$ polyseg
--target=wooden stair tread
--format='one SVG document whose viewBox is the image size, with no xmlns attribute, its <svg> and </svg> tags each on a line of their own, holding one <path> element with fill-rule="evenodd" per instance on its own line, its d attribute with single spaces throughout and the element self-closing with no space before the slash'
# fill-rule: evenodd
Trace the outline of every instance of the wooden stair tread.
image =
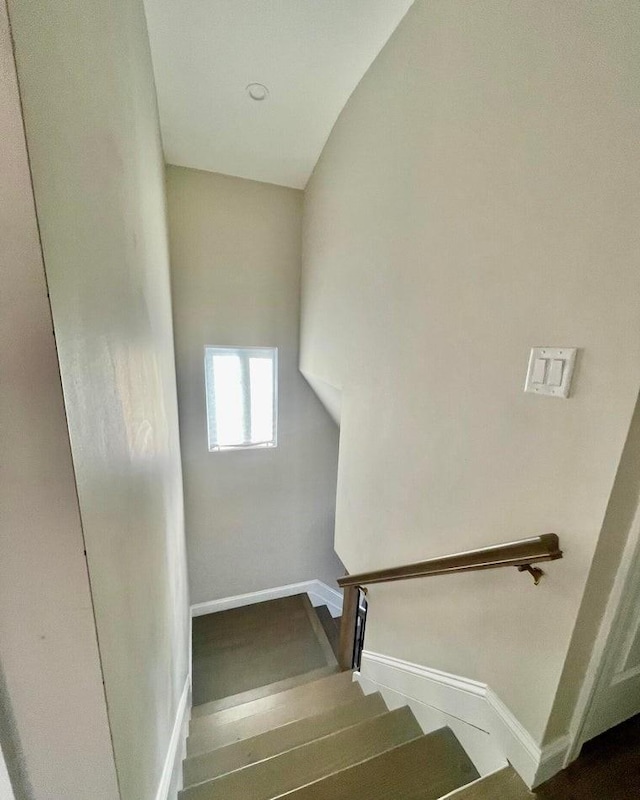
<svg viewBox="0 0 640 800">
<path fill-rule="evenodd" d="M 337 656 L 339 644 L 339 628 L 329 610 L 327 606 L 320 606 L 315 608 L 315 611 L 321 623 L 335 655 Z"/>
<path fill-rule="evenodd" d="M 191 735 L 210 729 L 219 725 L 269 710 L 276 707 L 300 701 L 307 697 L 319 695 L 330 695 L 336 691 L 353 684 L 352 672 L 339 672 L 311 682 L 302 684 L 293 688 L 263 697 L 206 715 L 199 716 L 190 720 L 189 731 Z"/>
<path fill-rule="evenodd" d="M 536 797 L 528 789 L 518 774 L 510 766 L 495 773 L 489 775 L 447 796 L 447 800 L 529 800 Z"/>
<path fill-rule="evenodd" d="M 477 779 L 478 773 L 450 729 L 444 728 L 401 745 L 320 780 L 280 796 L 289 800 L 352 800 L 358 796 L 369 800 L 435 800 Z"/>
<path fill-rule="evenodd" d="M 309 672 L 259 687 L 224 698 L 192 707 L 192 719 L 215 713 L 222 710 L 284 691 L 319 679 L 340 672 L 339 666 L 326 666 Z"/>
<path fill-rule="evenodd" d="M 294 748 L 313 740 L 379 715 L 388 710 L 379 692 L 359 698 L 351 703 L 327 710 L 320 714 L 294 721 L 256 736 L 219 748 L 215 750 L 185 759 L 183 766 L 184 787 L 211 779 Z"/>
<path fill-rule="evenodd" d="M 405 706 L 320 738 L 288 751 L 209 781 L 187 788 L 179 793 L 180 800 L 269 800 L 298 787 L 348 768 L 398 745 L 422 737 L 422 732 L 410 709 Z"/>
<path fill-rule="evenodd" d="M 336 666 L 337 662 L 329 641 L 306 594 L 299 594 L 195 617 L 193 623 L 193 702 L 197 705 L 224 698 L 328 666 Z"/>
<path fill-rule="evenodd" d="M 343 704 L 351 703 L 364 696 L 361 688 L 350 680 L 350 673 L 343 673 L 315 683 L 320 684 L 335 677 L 344 678 L 341 682 L 323 688 L 296 694 L 286 702 L 272 706 L 267 706 L 253 714 L 236 719 L 218 720 L 219 714 L 227 715 L 228 710 L 198 720 L 209 720 L 205 727 L 191 733 L 187 740 L 187 755 L 191 756 L 206 752 L 265 732 L 293 721 L 314 715 Z M 299 687 L 304 689 L 315 684 Z"/>
</svg>

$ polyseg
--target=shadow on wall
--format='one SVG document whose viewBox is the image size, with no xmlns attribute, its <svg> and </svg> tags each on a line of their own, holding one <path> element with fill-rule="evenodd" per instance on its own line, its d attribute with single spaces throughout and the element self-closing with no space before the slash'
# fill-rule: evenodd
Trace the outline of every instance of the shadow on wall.
<svg viewBox="0 0 640 800">
<path fill-rule="evenodd" d="M 303 376 L 335 423 L 340 427 L 341 417 L 342 389 L 334 386 L 300 367 L 300 371 Z"/>
</svg>

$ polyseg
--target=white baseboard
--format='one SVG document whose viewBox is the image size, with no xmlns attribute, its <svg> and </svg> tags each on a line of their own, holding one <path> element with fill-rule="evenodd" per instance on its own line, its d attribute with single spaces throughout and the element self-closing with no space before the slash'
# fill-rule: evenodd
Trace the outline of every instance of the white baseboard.
<svg viewBox="0 0 640 800">
<path fill-rule="evenodd" d="M 569 743 L 568 737 L 563 737 L 542 748 L 535 741 L 507 707 L 486 684 L 366 650 L 363 653 L 360 673 L 356 677 L 368 690 L 378 689 L 393 702 L 398 703 L 394 695 L 404 699 L 412 708 L 425 732 L 446 724 L 453 730 L 482 776 L 499 769 L 508 760 L 531 789 L 562 769 L 564 755 Z"/>
<path fill-rule="evenodd" d="M 534 786 L 538 786 L 548 780 L 566 767 L 567 756 L 571 746 L 572 740 L 571 735 L 567 734 L 557 738 L 548 744 L 543 746 L 541 750 L 541 760 L 536 775 Z"/>
<path fill-rule="evenodd" d="M 180 767 L 181 762 L 180 753 L 186 742 L 187 726 L 190 705 L 189 703 L 191 684 L 190 676 L 188 675 L 179 701 L 173 728 L 165 760 L 161 777 L 156 794 L 155 800 L 176 800 L 169 795 L 173 781 L 175 769 Z"/>
<path fill-rule="evenodd" d="M 326 584 L 319 580 L 314 580 L 311 587 L 307 591 L 311 601 L 314 606 L 326 605 L 334 618 L 342 616 L 343 598 L 343 594 L 341 590 L 333 589 Z"/>
<path fill-rule="evenodd" d="M 342 612 L 342 593 L 330 587 L 321 581 L 316 579 L 272 588 L 195 604 L 191 606 L 191 617 L 199 616 L 251 604 L 302 593 L 307 593 L 314 607 L 326 604 L 333 617 L 339 617 Z"/>
</svg>

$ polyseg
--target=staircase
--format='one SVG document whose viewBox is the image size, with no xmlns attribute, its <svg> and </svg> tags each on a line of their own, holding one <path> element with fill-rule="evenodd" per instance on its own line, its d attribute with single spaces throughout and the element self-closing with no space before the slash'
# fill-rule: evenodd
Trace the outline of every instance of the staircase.
<svg viewBox="0 0 640 800">
<path fill-rule="evenodd" d="M 338 670 L 329 648 L 337 646 L 337 626 L 326 609 L 316 609 L 312 618 L 315 636 L 326 637 L 327 665 L 270 684 L 194 706 L 183 767 L 183 787 L 178 800 L 270 800 L 275 797 L 296 800 L 350 800 L 358 796 L 370 800 L 436 800 L 445 796 L 462 800 L 521 800 L 532 797 L 514 771 L 509 768 L 480 780 L 480 776 L 450 729 L 444 728 L 424 735 L 408 705 L 390 711 L 380 693 L 365 695 L 351 673 Z"/>
</svg>

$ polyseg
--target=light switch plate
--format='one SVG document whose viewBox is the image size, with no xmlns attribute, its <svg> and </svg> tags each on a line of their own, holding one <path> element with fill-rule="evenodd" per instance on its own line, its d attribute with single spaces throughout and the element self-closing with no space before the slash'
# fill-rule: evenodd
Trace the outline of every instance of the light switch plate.
<svg viewBox="0 0 640 800">
<path fill-rule="evenodd" d="M 525 386 L 525 392 L 565 398 L 569 396 L 570 386 L 577 353 L 577 348 L 538 347 L 531 350 Z"/>
</svg>

